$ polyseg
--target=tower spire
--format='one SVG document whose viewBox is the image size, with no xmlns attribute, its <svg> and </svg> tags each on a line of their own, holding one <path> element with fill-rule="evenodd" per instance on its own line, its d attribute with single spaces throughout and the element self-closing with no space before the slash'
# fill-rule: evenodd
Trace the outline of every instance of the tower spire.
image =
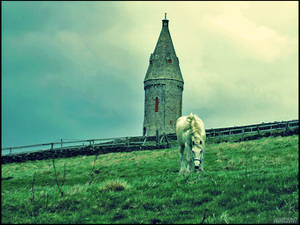
<svg viewBox="0 0 300 225">
<path fill-rule="evenodd" d="M 150 63 L 145 77 L 145 81 L 153 79 L 174 79 L 183 82 L 183 80 L 179 65 L 179 63 L 173 44 L 171 36 L 169 31 L 168 24 L 169 20 L 166 20 L 166 12 L 165 15 L 165 19 L 162 20 L 162 28 L 157 42 L 154 51 L 150 56 Z"/>
<path fill-rule="evenodd" d="M 162 21 L 162 28 L 153 53 L 150 55 L 149 64 L 144 81 L 145 99 L 144 121 L 143 128 L 143 135 L 150 136 L 156 135 L 157 133 L 162 134 L 175 133 L 176 119 L 182 115 L 182 95 L 184 82 L 182 76 L 179 65 L 179 61 L 176 55 L 169 30 L 168 25 L 167 14 L 166 12 Z"/>
</svg>

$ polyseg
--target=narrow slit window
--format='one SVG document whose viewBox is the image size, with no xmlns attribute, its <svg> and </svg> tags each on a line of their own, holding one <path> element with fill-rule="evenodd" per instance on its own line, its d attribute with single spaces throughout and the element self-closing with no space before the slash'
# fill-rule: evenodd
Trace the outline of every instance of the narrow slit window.
<svg viewBox="0 0 300 225">
<path fill-rule="evenodd" d="M 158 112 L 159 102 L 158 96 L 157 98 L 156 96 L 155 103 L 155 112 Z"/>
</svg>

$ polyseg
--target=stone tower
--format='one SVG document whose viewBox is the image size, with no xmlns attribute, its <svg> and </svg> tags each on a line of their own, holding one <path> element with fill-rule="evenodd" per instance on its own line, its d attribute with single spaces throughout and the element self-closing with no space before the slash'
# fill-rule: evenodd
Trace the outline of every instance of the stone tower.
<svg viewBox="0 0 300 225">
<path fill-rule="evenodd" d="M 162 28 L 154 51 L 150 56 L 149 64 L 144 81 L 145 98 L 144 113 L 143 135 L 150 136 L 156 135 L 157 129 L 160 135 L 162 134 L 175 133 L 176 120 L 182 115 L 182 99 L 183 85 L 184 83 L 178 61 L 169 31 L 168 24 L 169 20 L 166 19 L 166 13 L 165 17 L 162 21 Z"/>
</svg>

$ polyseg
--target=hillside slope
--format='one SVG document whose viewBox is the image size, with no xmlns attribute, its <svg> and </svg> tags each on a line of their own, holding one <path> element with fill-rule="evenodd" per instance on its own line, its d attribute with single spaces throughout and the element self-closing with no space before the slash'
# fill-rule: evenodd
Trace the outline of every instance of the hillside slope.
<svg viewBox="0 0 300 225">
<path fill-rule="evenodd" d="M 111 153 L 97 156 L 81 156 L 64 159 L 55 159 L 55 171 L 52 160 L 32 161 L 2 165 L 2 223 L 202 223 L 280 223 L 285 222 L 294 223 L 298 222 L 298 135 L 286 137 L 271 137 L 247 142 L 235 143 L 208 144 L 204 157 L 204 166 L 205 172 L 182 176 L 178 174 L 179 168 L 179 153 L 176 147 L 170 149 L 139 151 L 124 153 Z M 61 187 L 57 188 L 56 171 L 58 182 Z"/>
</svg>

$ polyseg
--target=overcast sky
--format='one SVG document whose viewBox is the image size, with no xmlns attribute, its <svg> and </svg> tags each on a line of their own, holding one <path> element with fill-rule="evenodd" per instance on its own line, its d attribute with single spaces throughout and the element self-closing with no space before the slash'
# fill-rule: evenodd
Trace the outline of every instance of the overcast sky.
<svg viewBox="0 0 300 225">
<path fill-rule="evenodd" d="M 266 2 L 203 2 L 199 1 L 151 2 L 45 2 L 2 2 L 2 111 L 2 147 L 42 143 L 63 140 L 71 140 L 142 135 L 144 112 L 144 95 L 143 82 L 149 62 L 149 58 L 154 49 L 161 30 L 161 21 L 166 11 L 169 21 L 169 28 L 184 80 L 183 103 L 183 114 L 196 113 L 202 118 L 207 128 L 215 128 L 285 120 L 298 119 L 298 1 Z"/>
</svg>

